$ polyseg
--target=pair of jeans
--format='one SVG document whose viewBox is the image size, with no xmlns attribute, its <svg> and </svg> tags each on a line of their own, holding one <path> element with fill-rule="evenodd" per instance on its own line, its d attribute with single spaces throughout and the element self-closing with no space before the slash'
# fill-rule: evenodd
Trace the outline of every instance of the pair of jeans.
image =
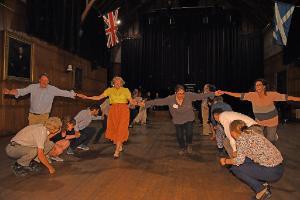
<svg viewBox="0 0 300 200">
<path fill-rule="evenodd" d="M 73 139 L 70 141 L 70 145 L 71 149 L 75 149 L 78 146 L 82 144 L 85 145 L 87 145 L 92 138 L 96 132 L 96 128 L 92 127 L 87 127 L 79 131 L 80 133 L 80 137 L 78 138 Z"/>
<path fill-rule="evenodd" d="M 246 158 L 243 164 L 238 166 L 233 165 L 230 169 L 233 174 L 248 185 L 257 193 L 263 190 L 265 186 L 263 185 L 264 183 L 275 182 L 279 180 L 282 177 L 284 170 L 283 164 L 280 164 L 274 167 L 266 167 L 253 162 L 250 158 Z"/>
<path fill-rule="evenodd" d="M 138 115 L 139 109 L 140 108 L 133 108 L 135 109 L 130 109 L 130 119 L 129 124 L 131 124 L 136 116 Z"/>
<path fill-rule="evenodd" d="M 177 140 L 181 149 L 186 149 L 187 145 L 188 145 L 192 144 L 193 134 L 193 123 L 192 121 L 181 124 L 175 124 Z"/>
</svg>

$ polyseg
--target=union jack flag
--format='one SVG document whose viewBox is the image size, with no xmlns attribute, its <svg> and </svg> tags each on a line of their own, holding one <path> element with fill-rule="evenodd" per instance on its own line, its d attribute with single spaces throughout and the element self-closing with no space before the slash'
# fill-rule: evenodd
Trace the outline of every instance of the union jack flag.
<svg viewBox="0 0 300 200">
<path fill-rule="evenodd" d="M 119 40 L 117 36 L 118 26 L 117 27 L 118 13 L 118 9 L 114 11 L 112 11 L 110 12 L 105 15 L 103 15 L 103 17 L 105 24 L 105 30 L 107 37 L 107 47 L 110 48 L 114 46 L 118 43 L 119 43 Z"/>
</svg>

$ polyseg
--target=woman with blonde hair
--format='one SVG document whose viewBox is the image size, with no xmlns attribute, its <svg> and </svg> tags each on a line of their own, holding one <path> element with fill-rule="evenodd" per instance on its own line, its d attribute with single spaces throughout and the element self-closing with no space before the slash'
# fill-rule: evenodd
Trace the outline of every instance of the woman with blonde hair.
<svg viewBox="0 0 300 200">
<path fill-rule="evenodd" d="M 129 123 L 129 116 L 130 118 L 128 103 L 135 105 L 137 104 L 132 98 L 129 89 L 122 86 L 126 83 L 124 81 L 121 77 L 117 76 L 112 79 L 111 83 L 112 87 L 108 88 L 101 94 L 97 96 L 93 96 L 89 97 L 82 94 L 78 94 L 77 96 L 84 99 L 96 100 L 100 100 L 106 97 L 108 97 L 111 105 L 108 116 L 106 134 L 105 132 L 105 137 L 110 140 L 114 142 L 115 146 L 114 158 L 119 158 L 119 155 L 123 148 L 122 146 L 124 142 L 128 140 L 129 133 L 128 129 Z"/>
</svg>

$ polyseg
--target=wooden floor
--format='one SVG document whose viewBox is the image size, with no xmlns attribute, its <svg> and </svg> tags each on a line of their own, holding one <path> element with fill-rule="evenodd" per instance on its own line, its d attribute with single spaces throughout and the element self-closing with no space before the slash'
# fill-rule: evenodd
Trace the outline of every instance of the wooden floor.
<svg viewBox="0 0 300 200">
<path fill-rule="evenodd" d="M 254 193 L 244 184 L 231 175 L 227 169 L 219 166 L 214 143 L 209 140 L 207 136 L 200 136 L 200 128 L 198 123 L 194 127 L 194 154 L 190 156 L 177 156 L 178 146 L 176 140 L 174 127 L 167 115 L 157 114 L 150 117 L 149 125 L 136 127 L 130 130 L 130 138 L 119 160 L 112 160 L 113 150 L 112 145 L 102 140 L 98 145 L 91 145 L 92 150 L 88 152 L 78 152 L 77 156 L 62 155 L 66 162 L 53 164 L 57 171 L 56 175 L 50 176 L 45 169 L 41 173 L 22 178 L 15 178 L 10 169 L 11 161 L 6 157 L 4 149 L 10 138 L 0 138 L 0 160 L 0 199 L 6 200 L 15 199 L 28 199 L 32 200 L 51 199 L 59 200 L 66 199 L 78 200 L 90 199 L 113 200 L 194 200 L 245 200 L 250 199 Z M 272 185 L 273 199 L 291 200 L 300 198 L 300 124 L 292 123 L 282 126 L 279 131 L 280 141 L 278 145 L 283 154 L 286 161 L 286 171 L 281 181 Z"/>
</svg>

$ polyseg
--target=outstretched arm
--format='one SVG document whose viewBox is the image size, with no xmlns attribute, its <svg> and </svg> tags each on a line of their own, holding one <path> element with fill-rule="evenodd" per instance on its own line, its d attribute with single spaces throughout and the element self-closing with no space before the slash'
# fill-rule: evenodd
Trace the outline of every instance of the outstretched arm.
<svg viewBox="0 0 300 200">
<path fill-rule="evenodd" d="M 241 98 L 241 93 L 236 93 L 225 91 L 223 91 L 223 93 L 233 97 L 240 98 Z"/>
<path fill-rule="evenodd" d="M 300 101 L 300 97 L 288 96 L 288 101 Z"/>
<path fill-rule="evenodd" d="M 139 104 L 139 105 L 147 108 L 151 106 L 162 106 L 169 105 L 170 101 L 172 97 L 173 96 L 168 96 L 168 97 L 160 99 L 158 99 L 147 101 L 144 102 L 144 101 Z"/>
<path fill-rule="evenodd" d="M 78 97 L 82 98 L 83 99 L 96 100 L 100 100 L 106 97 L 103 93 L 97 96 L 90 96 L 90 97 L 83 94 L 78 93 L 77 96 Z"/>
<path fill-rule="evenodd" d="M 30 85 L 26 87 L 21 89 L 14 89 L 10 90 L 6 88 L 5 87 L 2 91 L 3 94 L 8 95 L 14 95 L 17 99 L 20 96 L 24 96 L 30 93 L 31 93 L 31 92 L 33 88 L 33 87 L 34 86 Z"/>
<path fill-rule="evenodd" d="M 10 90 L 6 88 L 5 87 L 2 91 L 3 94 L 6 95 L 12 95 L 16 96 L 18 93 L 19 92 L 15 89 Z"/>
</svg>

